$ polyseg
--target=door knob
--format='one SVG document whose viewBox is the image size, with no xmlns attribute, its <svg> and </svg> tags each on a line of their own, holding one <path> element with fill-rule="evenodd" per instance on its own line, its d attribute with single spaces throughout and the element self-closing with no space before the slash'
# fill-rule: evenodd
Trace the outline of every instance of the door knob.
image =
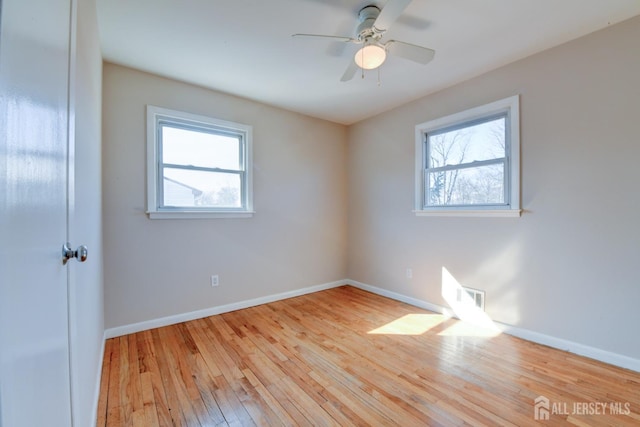
<svg viewBox="0 0 640 427">
<path fill-rule="evenodd" d="M 82 245 L 78 247 L 75 251 L 71 248 L 71 243 L 65 243 L 62 248 L 62 252 L 63 264 L 65 264 L 72 258 L 76 258 L 80 262 L 85 262 L 88 256 L 88 249 L 86 245 Z"/>
</svg>

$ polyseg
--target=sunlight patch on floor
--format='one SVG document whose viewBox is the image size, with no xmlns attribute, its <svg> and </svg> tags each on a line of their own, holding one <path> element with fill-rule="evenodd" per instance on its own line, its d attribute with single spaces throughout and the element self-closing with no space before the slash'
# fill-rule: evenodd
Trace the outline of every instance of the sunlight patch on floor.
<svg viewBox="0 0 640 427">
<path fill-rule="evenodd" d="M 443 331 L 437 334 L 440 336 L 454 336 L 458 337 L 462 336 L 473 337 L 494 337 L 502 333 L 497 329 L 490 329 L 466 322 L 461 320 L 457 322 Z"/>
<path fill-rule="evenodd" d="M 370 334 L 404 335 L 421 335 L 436 326 L 449 319 L 449 317 L 444 315 L 438 314 L 415 313 L 403 316 L 387 324 L 368 332 Z"/>
</svg>

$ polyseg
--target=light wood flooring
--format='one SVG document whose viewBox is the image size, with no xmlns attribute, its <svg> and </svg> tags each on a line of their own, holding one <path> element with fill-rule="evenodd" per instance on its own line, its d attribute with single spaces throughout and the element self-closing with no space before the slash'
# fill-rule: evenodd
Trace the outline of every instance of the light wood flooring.
<svg viewBox="0 0 640 427">
<path fill-rule="evenodd" d="M 640 374 L 505 335 L 485 336 L 456 320 L 346 286 L 295 298 L 112 339 L 106 341 L 97 426 L 241 426 L 262 425 L 457 426 L 526 426 L 531 425 L 640 426 Z M 540 396 L 549 399 L 549 421 L 534 420 L 534 400 Z"/>
</svg>

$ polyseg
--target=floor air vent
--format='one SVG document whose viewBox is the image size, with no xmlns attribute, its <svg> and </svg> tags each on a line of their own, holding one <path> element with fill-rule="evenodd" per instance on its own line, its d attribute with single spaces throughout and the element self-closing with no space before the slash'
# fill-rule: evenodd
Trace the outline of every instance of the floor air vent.
<svg viewBox="0 0 640 427">
<path fill-rule="evenodd" d="M 463 287 L 457 288 L 456 297 L 456 301 L 460 304 L 467 306 L 473 306 L 483 311 L 484 311 L 485 307 L 485 292 L 479 290 Z"/>
</svg>

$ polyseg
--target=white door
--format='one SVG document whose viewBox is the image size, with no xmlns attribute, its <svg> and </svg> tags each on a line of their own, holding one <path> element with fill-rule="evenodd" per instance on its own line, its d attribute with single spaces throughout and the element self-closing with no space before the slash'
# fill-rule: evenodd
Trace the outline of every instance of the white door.
<svg viewBox="0 0 640 427">
<path fill-rule="evenodd" d="M 0 427 L 43 426 L 71 426 L 67 276 L 67 267 L 62 264 L 61 248 L 68 235 L 67 197 L 68 185 L 68 101 L 70 0 L 0 0 L 0 23 Z"/>
</svg>

